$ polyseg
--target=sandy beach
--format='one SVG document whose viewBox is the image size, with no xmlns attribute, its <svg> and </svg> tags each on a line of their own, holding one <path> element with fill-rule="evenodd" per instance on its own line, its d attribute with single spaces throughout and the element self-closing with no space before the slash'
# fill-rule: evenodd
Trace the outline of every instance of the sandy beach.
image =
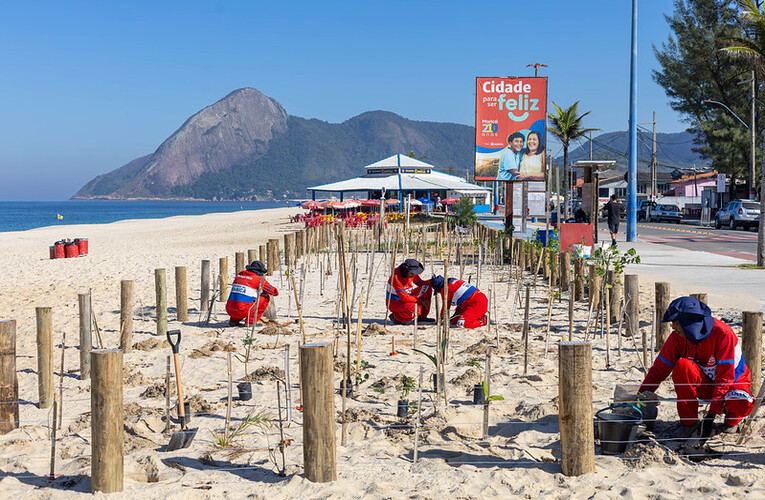
<svg viewBox="0 0 765 500">
<path fill-rule="evenodd" d="M 594 473 L 568 478 L 561 473 L 558 413 L 558 341 L 568 327 L 567 293 L 553 303 L 549 337 L 547 331 L 548 297 L 541 280 L 531 299 L 528 372 L 523 375 L 522 308 L 512 306 L 516 291 L 508 267 L 483 265 L 478 286 L 494 292 L 491 328 L 451 330 L 446 379 L 449 405 L 437 406 L 430 379 L 434 367 L 426 357 L 413 351 L 413 326 L 382 326 L 385 314 L 384 285 L 389 265 L 383 253 L 358 252 L 353 334 L 360 299 L 363 303 L 361 359 L 367 363 L 357 392 L 348 401 L 347 445 L 341 446 L 340 414 L 337 427 L 337 482 L 316 484 L 303 478 L 302 416 L 298 409 L 298 342 L 301 338 L 296 306 L 283 272 L 267 278 L 280 292 L 276 302 L 279 322 L 254 327 L 254 346 L 246 369 L 253 384 L 252 401 L 233 400 L 234 426 L 251 411 L 268 413 L 273 423 L 269 428 L 251 427 L 226 450 L 216 446 L 216 435 L 223 432 L 227 395 L 227 351 L 243 355 L 245 327 L 229 327 L 223 302 L 216 302 L 208 325 L 200 311 L 200 262 L 209 259 L 215 283 L 219 258 L 228 256 L 229 284 L 234 279 L 234 255 L 264 244 L 304 226 L 288 221 L 300 208 L 277 209 L 38 229 L 1 235 L 0 319 L 17 321 L 17 363 L 21 427 L 0 437 L 0 495 L 5 498 L 58 498 L 90 495 L 90 380 L 79 380 L 78 293 L 89 292 L 105 348 L 117 347 L 119 336 L 120 280 L 135 281 L 134 350 L 124 355 L 125 489 L 112 498 L 679 498 L 756 498 L 765 496 L 765 440 L 760 419 L 750 429 L 752 436 L 744 445 L 736 445 L 737 436 L 715 436 L 708 445 L 720 455 L 696 463 L 677 453 L 678 445 L 667 437 L 678 416 L 673 401 L 661 402 L 655 432 L 621 456 L 606 456 L 596 449 Z M 192 427 L 200 428 L 190 448 L 165 452 L 165 371 L 170 348 L 156 335 L 154 269 L 166 268 L 170 329 L 182 329 L 181 360 L 185 399 L 191 399 Z M 344 331 L 335 327 L 338 272 L 332 254 L 321 253 L 299 260 L 306 272 L 298 277 L 307 339 L 337 343 L 335 387 L 339 387 L 346 346 Z M 49 481 L 51 410 L 38 408 L 35 307 L 53 307 L 55 389 L 58 394 L 62 338 L 66 335 L 63 387 L 63 424 L 57 435 L 56 481 Z M 643 377 L 638 346 L 625 336 L 618 355 L 616 334 L 611 335 L 610 369 L 606 369 L 605 338 L 597 335 L 593 342 L 593 411 L 612 403 L 615 384 L 639 384 Z M 423 371 L 423 424 L 419 437 L 419 463 L 413 463 L 414 430 L 395 416 L 401 375 L 415 378 L 414 401 L 421 367 Z M 275 376 L 284 377 L 286 344 L 291 385 L 290 421 L 284 421 L 286 477 L 276 475 L 284 457 L 275 448 L 280 440 Z M 714 314 L 741 332 L 741 311 L 761 303 L 761 297 L 712 295 Z M 640 275 L 641 327 L 650 332 L 655 281 L 668 279 L 653 268 L 643 271 L 639 265 L 629 268 Z M 473 386 L 484 379 L 486 352 L 491 351 L 491 392 L 505 399 L 491 402 L 488 438 L 482 432 L 483 406 L 472 405 Z M 49 260 L 48 246 L 60 238 L 89 238 L 89 256 L 75 259 Z M 189 322 L 176 321 L 173 267 L 187 266 Z M 436 326 L 418 328 L 418 348 L 434 353 Z M 582 332 L 588 316 L 586 300 L 576 305 L 575 329 Z M 444 269 L 437 257 L 424 259 L 426 279 Z M 695 292 L 694 287 L 672 279 L 673 296 Z M 247 374 L 236 355 L 233 364 L 234 385 Z M 665 382 L 658 391 L 662 398 L 674 398 L 671 383 Z M 464 275 L 478 278 L 478 266 L 466 265 Z M 392 335 L 396 335 L 397 356 L 390 356 Z M 334 399 L 338 413 L 342 405 L 339 393 Z M 356 229 L 360 242 L 366 233 Z"/>
</svg>

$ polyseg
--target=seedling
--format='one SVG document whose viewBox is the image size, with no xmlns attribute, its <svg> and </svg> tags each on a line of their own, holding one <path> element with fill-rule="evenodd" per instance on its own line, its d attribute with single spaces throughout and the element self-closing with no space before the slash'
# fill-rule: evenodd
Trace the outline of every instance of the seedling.
<svg viewBox="0 0 765 500">
<path fill-rule="evenodd" d="M 478 358 L 473 357 L 468 360 L 467 365 L 473 367 L 480 369 L 482 369 L 482 365 L 480 363 Z"/>
<path fill-rule="evenodd" d="M 489 395 L 488 387 L 487 383 L 483 380 L 482 385 L 482 386 L 484 394 L 486 404 L 487 404 L 492 401 L 503 401 L 505 397 L 498 395 Z"/>
<path fill-rule="evenodd" d="M 364 360 L 361 360 L 360 365 L 357 369 L 355 375 L 355 379 L 356 385 L 360 385 L 369 379 L 370 375 L 366 371 L 369 366 L 368 362 Z M 356 364 L 356 360 L 354 360 L 353 363 Z"/>
<path fill-rule="evenodd" d="M 252 433 L 246 431 L 250 427 L 256 427 L 262 429 L 270 427 L 271 423 L 270 417 L 261 410 L 256 413 L 252 410 L 248 414 L 231 433 L 224 432 L 218 433 L 210 431 L 214 438 L 218 447 L 225 449 L 230 447 L 234 440 L 241 437 Z"/>
<path fill-rule="evenodd" d="M 402 399 L 406 399 L 411 391 L 414 390 L 415 385 L 414 378 L 403 375 L 398 383 L 397 387 L 400 393 Z"/>
</svg>

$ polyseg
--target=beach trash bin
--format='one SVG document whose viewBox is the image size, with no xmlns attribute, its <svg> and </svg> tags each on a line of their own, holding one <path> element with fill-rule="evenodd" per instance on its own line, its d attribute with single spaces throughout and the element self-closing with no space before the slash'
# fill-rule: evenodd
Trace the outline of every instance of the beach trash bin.
<svg viewBox="0 0 765 500">
<path fill-rule="evenodd" d="M 79 256 L 83 256 L 88 255 L 88 239 L 86 238 L 77 238 L 73 241 L 78 245 Z"/>
<path fill-rule="evenodd" d="M 54 243 L 55 258 L 59 259 L 64 258 L 66 257 L 65 246 L 65 241 L 61 240 Z"/>
<path fill-rule="evenodd" d="M 67 258 L 78 257 L 79 255 L 79 249 L 77 244 L 73 242 L 70 242 L 65 244 L 65 257 Z"/>
<path fill-rule="evenodd" d="M 536 232 L 536 240 L 541 243 L 542 247 L 548 247 L 548 241 L 558 241 L 558 233 L 554 230 L 542 230 Z"/>
<path fill-rule="evenodd" d="M 601 410 L 596 413 L 601 450 L 603 454 L 614 455 L 623 453 L 629 444 L 635 441 L 637 434 L 638 427 L 642 421 L 642 411 L 633 405 L 627 404 L 619 404 L 610 406 Z"/>
<path fill-rule="evenodd" d="M 56 257 L 55 249 L 55 245 L 53 245 L 49 247 L 50 257 L 50 259 L 55 259 Z"/>
</svg>

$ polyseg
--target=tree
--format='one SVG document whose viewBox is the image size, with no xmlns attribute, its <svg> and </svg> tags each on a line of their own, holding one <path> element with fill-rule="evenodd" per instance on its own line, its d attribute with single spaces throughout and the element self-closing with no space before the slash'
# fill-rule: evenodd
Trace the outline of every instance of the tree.
<svg viewBox="0 0 765 500">
<path fill-rule="evenodd" d="M 454 208 L 456 215 L 456 225 L 463 227 L 472 227 L 477 220 L 477 216 L 474 211 L 474 204 L 471 198 L 467 197 L 462 197 L 459 202 L 455 204 Z"/>
<path fill-rule="evenodd" d="M 583 128 L 582 123 L 583 118 L 589 114 L 589 111 L 579 115 L 578 110 L 579 100 L 568 108 L 562 109 L 553 100 L 552 104 L 555 109 L 555 113 L 548 113 L 551 126 L 547 129 L 556 136 L 562 142 L 564 157 L 564 215 L 565 219 L 569 219 L 569 196 L 571 189 L 570 183 L 571 179 L 570 170 L 570 166 L 568 160 L 568 149 L 571 141 L 578 139 L 597 129 L 587 129 Z"/>
<path fill-rule="evenodd" d="M 761 82 L 765 75 L 765 14 L 761 9 L 759 3 L 754 0 L 739 0 L 741 12 L 740 16 L 743 26 L 743 35 L 739 37 L 732 37 L 728 39 L 728 46 L 722 51 L 749 63 L 754 70 L 761 75 Z M 765 168 L 763 168 L 760 189 L 760 221 L 758 233 L 757 256 L 757 265 L 761 267 L 765 266 Z"/>
<path fill-rule="evenodd" d="M 653 79 L 663 87 L 670 101 L 670 106 L 681 114 L 686 122 L 690 124 L 689 132 L 694 134 L 695 150 L 705 158 L 712 160 L 713 167 L 734 177 L 747 177 L 751 151 L 749 131 L 723 108 L 703 101 L 714 100 L 724 104 L 745 120 L 750 114 L 749 85 L 738 83 L 750 78 L 750 68 L 742 61 L 736 61 L 721 50 L 727 45 L 723 40 L 741 36 L 741 27 L 729 0 L 675 0 L 673 16 L 665 16 L 672 33 L 659 49 L 654 45 L 654 52 L 661 66 L 661 71 L 653 71 Z"/>
</svg>

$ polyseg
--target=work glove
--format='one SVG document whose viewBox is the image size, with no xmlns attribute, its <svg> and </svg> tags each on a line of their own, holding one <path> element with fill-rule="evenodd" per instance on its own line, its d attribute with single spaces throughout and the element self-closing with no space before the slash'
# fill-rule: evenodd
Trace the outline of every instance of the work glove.
<svg viewBox="0 0 765 500">
<path fill-rule="evenodd" d="M 703 442 L 710 438 L 712 433 L 714 420 L 716 416 L 716 413 L 709 411 L 704 417 L 701 423 L 701 428 L 700 437 Z"/>
</svg>

